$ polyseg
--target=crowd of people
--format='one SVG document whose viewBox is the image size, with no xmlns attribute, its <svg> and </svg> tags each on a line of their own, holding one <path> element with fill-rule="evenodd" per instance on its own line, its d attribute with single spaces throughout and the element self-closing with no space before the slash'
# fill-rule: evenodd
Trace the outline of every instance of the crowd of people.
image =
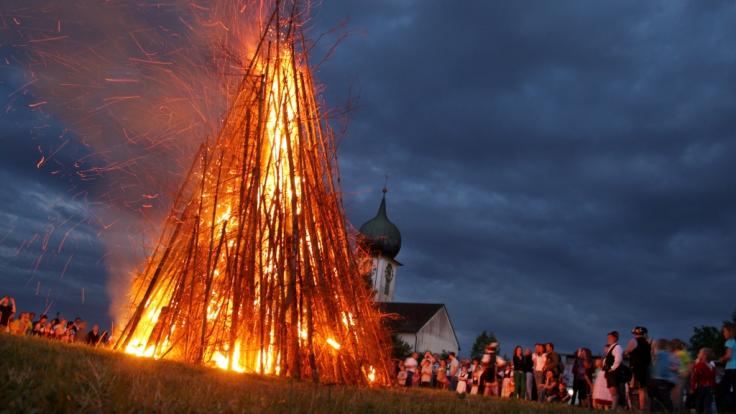
<svg viewBox="0 0 736 414">
<path fill-rule="evenodd" d="M 109 340 L 108 332 L 100 330 L 99 326 L 95 323 L 88 331 L 87 323 L 78 317 L 71 320 L 65 320 L 58 312 L 55 318 L 50 319 L 44 314 L 37 319 L 35 312 L 16 312 L 16 304 L 14 298 L 9 296 L 4 296 L 0 301 L 0 332 L 5 332 L 17 335 L 29 335 L 53 339 L 65 342 L 78 342 L 96 346 L 105 345 Z"/>
<path fill-rule="evenodd" d="M 619 332 L 608 332 L 607 342 L 600 356 L 594 356 L 590 349 L 581 348 L 576 351 L 568 368 L 552 343 L 536 344 L 534 350 L 516 345 L 508 362 L 498 355 L 499 344 L 494 342 L 487 345 L 481 358 L 461 360 L 452 352 L 444 357 L 427 352 L 422 356 L 415 352 L 405 359 L 396 361 L 396 384 L 401 387 L 427 387 L 445 389 L 461 394 L 515 398 L 550 403 L 562 403 L 600 409 L 626 408 L 644 411 L 680 411 L 687 409 L 699 413 L 732 412 L 736 409 L 736 343 L 733 324 L 725 323 L 722 330 L 726 352 L 716 356 L 710 348 L 699 349 L 694 362 L 683 340 L 650 340 L 646 327 L 635 327 L 625 347 L 619 343 Z M 716 393 L 719 397 L 716 405 Z"/>
<path fill-rule="evenodd" d="M 734 412 L 736 407 L 736 343 L 734 324 L 726 323 L 722 329 L 726 352 L 716 356 L 710 348 L 699 349 L 693 361 L 684 341 L 661 339 L 650 341 L 646 327 L 634 327 L 632 337 L 624 348 L 619 342 L 619 332 L 608 332 L 606 345 L 600 356 L 594 356 L 590 349 L 581 348 L 576 351 L 568 368 L 552 343 L 536 344 L 534 350 L 517 346 L 513 350 L 513 355 L 508 361 L 498 355 L 499 345 L 495 341 L 486 346 L 482 357 L 470 360 L 461 360 L 452 351 L 444 357 L 428 352 L 421 356 L 415 352 L 404 360 L 397 360 L 395 367 L 396 384 L 400 387 L 427 387 L 444 389 L 461 394 L 515 398 L 548 403 L 562 403 L 601 409 L 627 408 L 656 411 L 680 411 L 686 407 L 698 413 Z M 67 321 L 58 314 L 53 320 L 42 314 L 37 320 L 34 312 L 16 313 L 16 303 L 12 297 L 6 296 L 0 299 L 0 331 L 18 335 L 32 335 L 67 342 L 80 342 L 94 346 L 107 345 L 111 337 L 95 324 L 87 331 L 87 323 L 79 318 Z"/>
</svg>

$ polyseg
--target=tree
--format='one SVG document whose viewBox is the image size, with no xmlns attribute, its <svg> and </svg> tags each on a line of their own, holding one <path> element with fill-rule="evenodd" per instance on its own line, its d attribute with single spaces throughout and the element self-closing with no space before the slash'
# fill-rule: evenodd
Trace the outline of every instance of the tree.
<svg viewBox="0 0 736 414">
<path fill-rule="evenodd" d="M 495 336 L 491 331 L 490 333 L 484 330 L 476 338 L 471 350 L 471 358 L 476 359 L 480 359 L 484 352 L 485 348 L 488 344 L 494 342 L 498 342 Z M 500 348 L 496 352 L 500 352 Z"/>
<path fill-rule="evenodd" d="M 411 354 L 412 350 L 411 346 L 404 341 L 396 334 L 391 334 L 392 346 L 392 356 L 397 359 L 403 360 L 407 358 Z"/>
<path fill-rule="evenodd" d="M 723 355 L 725 351 L 723 337 L 719 328 L 710 326 L 693 327 L 693 334 L 689 340 L 690 344 L 689 349 L 692 355 L 696 356 L 699 350 L 704 347 L 711 348 L 715 356 Z"/>
<path fill-rule="evenodd" d="M 709 326 L 693 327 L 693 334 L 690 339 L 689 351 L 695 357 L 700 349 L 706 347 L 712 349 L 714 356 L 718 357 L 723 355 L 725 352 L 725 341 L 719 327 Z M 732 323 L 736 324 L 736 310 L 735 308 L 731 315 L 731 321 L 724 321 L 724 325 L 728 323 Z"/>
</svg>

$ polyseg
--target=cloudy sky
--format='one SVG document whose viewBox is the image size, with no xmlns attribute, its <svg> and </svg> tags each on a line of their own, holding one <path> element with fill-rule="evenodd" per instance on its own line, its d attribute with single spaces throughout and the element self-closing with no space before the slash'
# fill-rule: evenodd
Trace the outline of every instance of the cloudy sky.
<svg viewBox="0 0 736 414">
<path fill-rule="evenodd" d="M 654 336 L 689 338 L 694 325 L 719 323 L 736 308 L 736 84 L 736 5 L 730 2 L 632 1 L 587 2 L 398 0 L 394 1 L 324 1 L 314 10 L 309 33 L 314 37 L 331 29 L 314 51 L 317 75 L 335 112 L 349 106 L 349 124 L 340 139 L 339 151 L 344 199 L 350 221 L 357 227 L 376 213 L 385 175 L 389 175 L 388 212 L 403 234 L 403 248 L 397 259 L 405 265 L 397 274 L 397 300 L 446 303 L 465 351 L 480 331 L 492 330 L 507 347 L 554 340 L 564 352 L 583 345 L 599 350 L 609 329 L 627 332 L 635 325 L 646 325 Z M 53 168 L 37 168 L 40 142 L 65 134 L 50 120 L 28 109 L 0 113 L 0 294 L 14 294 L 21 309 L 40 309 L 53 300 L 52 310 L 108 322 L 106 247 L 99 239 L 99 225 L 86 217 L 96 201 L 79 192 L 78 183 L 52 175 Z M 18 107 L 19 68 L 5 64 L 0 71 L 0 105 Z M 342 35 L 346 35 L 326 62 L 321 59 Z M 38 260 L 46 240 L 52 247 Z M 2 41 L 0 52 L 9 53 L 11 46 Z M 66 156 L 84 156 L 83 148 Z"/>
</svg>

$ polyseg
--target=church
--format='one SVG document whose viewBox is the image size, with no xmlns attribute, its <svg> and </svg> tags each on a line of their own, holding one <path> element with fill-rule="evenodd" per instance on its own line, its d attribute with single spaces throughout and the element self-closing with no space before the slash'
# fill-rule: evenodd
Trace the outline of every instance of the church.
<svg viewBox="0 0 736 414">
<path fill-rule="evenodd" d="M 386 189 L 384 188 L 381 202 L 376 216 L 362 225 L 359 230 L 362 236 L 361 244 L 371 255 L 371 271 L 370 278 L 375 294 L 375 299 L 383 313 L 388 315 L 387 322 L 388 328 L 415 351 L 421 353 L 428 351 L 434 353 L 459 352 L 459 343 L 446 306 L 441 303 L 421 303 L 395 302 L 394 297 L 398 269 L 403 265 L 395 259 L 401 248 L 401 235 L 397 226 L 388 219 L 386 208 Z"/>
</svg>

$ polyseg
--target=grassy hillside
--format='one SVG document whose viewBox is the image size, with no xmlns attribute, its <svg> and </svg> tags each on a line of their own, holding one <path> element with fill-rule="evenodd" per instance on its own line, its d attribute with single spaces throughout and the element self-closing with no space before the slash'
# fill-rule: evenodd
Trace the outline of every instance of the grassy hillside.
<svg viewBox="0 0 736 414">
<path fill-rule="evenodd" d="M 15 337 L 0 333 L 0 412 L 115 412 L 119 413 L 138 412 L 177 413 L 197 412 L 218 413 L 247 413 L 256 412 L 281 413 L 462 413 L 467 414 L 496 412 L 521 413 L 559 413 L 584 411 L 558 405 L 544 405 L 496 399 L 460 398 L 453 393 L 429 390 L 408 390 L 366 389 L 337 386 L 321 386 L 284 379 L 237 374 L 171 362 L 140 359 L 108 351 L 91 349 L 82 345 L 68 345 L 35 338 Z"/>
</svg>

